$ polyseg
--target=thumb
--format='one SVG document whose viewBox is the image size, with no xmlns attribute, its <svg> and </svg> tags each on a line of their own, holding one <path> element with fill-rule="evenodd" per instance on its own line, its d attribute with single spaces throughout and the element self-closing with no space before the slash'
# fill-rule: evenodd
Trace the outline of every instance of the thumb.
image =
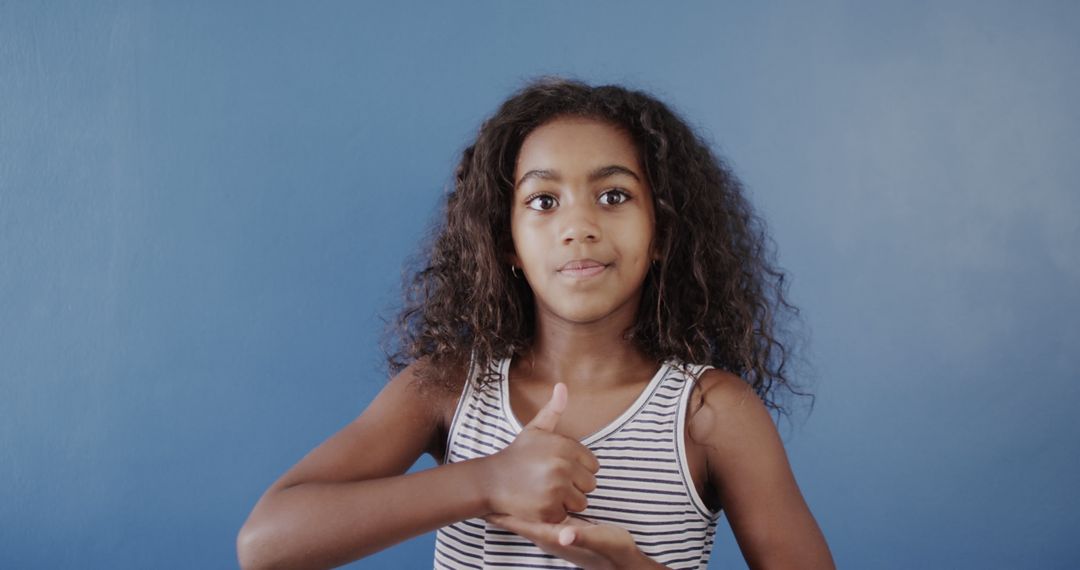
<svg viewBox="0 0 1080 570">
<path fill-rule="evenodd" d="M 566 526 L 559 531 L 558 536 L 558 541 L 560 545 L 567 546 L 571 545 L 579 538 L 579 534 L 575 528 L 571 526 Z"/>
<path fill-rule="evenodd" d="M 609 525 L 589 525 L 585 526 L 565 526 L 558 531 L 557 542 L 563 546 L 574 546 L 587 549 L 608 556 L 619 556 L 620 552 L 626 550 L 627 545 L 634 545 L 633 540 L 628 531 Z"/>
<path fill-rule="evenodd" d="M 567 400 L 567 389 L 565 384 L 561 382 L 555 385 L 551 398 L 529 423 L 524 427 L 528 428 L 532 427 L 546 431 L 553 431 L 559 420 L 566 406 Z"/>
</svg>

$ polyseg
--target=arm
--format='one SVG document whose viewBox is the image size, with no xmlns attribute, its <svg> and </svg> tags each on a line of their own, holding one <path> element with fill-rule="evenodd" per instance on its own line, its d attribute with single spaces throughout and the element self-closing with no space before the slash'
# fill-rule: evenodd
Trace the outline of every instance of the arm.
<svg viewBox="0 0 1080 570">
<path fill-rule="evenodd" d="M 720 499 L 746 562 L 753 569 L 801 568 L 806 569 L 835 569 L 834 563 L 823 535 L 804 500 L 794 478 L 781 441 L 771 418 L 763 403 L 743 380 L 727 372 L 709 370 L 702 378 L 701 384 L 704 391 L 701 407 L 692 418 L 689 426 L 693 439 L 706 447 L 709 479 Z"/>
<path fill-rule="evenodd" d="M 260 499 L 240 531 L 236 544 L 242 568 L 331 568 L 371 554 L 409 538 L 464 519 L 482 516 L 488 512 L 479 484 L 483 481 L 481 460 L 456 463 L 402 476 L 425 450 L 438 449 L 439 419 L 437 407 L 415 389 L 415 363 L 393 379 L 359 417 L 307 455 L 270 487 Z"/>
</svg>

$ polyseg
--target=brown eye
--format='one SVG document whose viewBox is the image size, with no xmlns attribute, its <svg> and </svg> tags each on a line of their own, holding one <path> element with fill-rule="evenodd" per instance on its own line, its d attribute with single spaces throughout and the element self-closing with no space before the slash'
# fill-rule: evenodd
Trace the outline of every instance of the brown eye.
<svg viewBox="0 0 1080 570">
<path fill-rule="evenodd" d="M 527 207 L 536 210 L 545 211 L 554 207 L 557 203 L 554 197 L 549 195 L 543 194 L 530 198 L 526 203 Z"/>
<path fill-rule="evenodd" d="M 613 189 L 606 191 L 601 195 L 600 200 L 603 205 L 614 206 L 624 203 L 630 199 L 629 194 L 619 189 Z"/>
</svg>

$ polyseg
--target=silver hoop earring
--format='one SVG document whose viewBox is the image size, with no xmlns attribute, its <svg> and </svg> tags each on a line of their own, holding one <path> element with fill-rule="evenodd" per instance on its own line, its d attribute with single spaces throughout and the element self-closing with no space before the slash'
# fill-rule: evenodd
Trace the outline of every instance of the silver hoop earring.
<svg viewBox="0 0 1080 570">
<path fill-rule="evenodd" d="M 511 271 L 515 278 L 521 279 L 521 275 L 518 272 L 518 267 L 513 265 L 511 267 Z"/>
</svg>

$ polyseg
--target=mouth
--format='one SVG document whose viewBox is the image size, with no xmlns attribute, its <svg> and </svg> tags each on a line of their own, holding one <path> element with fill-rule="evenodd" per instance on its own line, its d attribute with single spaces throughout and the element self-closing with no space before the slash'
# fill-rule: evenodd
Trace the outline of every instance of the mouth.
<svg viewBox="0 0 1080 570">
<path fill-rule="evenodd" d="M 574 278 L 585 278 L 594 276 L 603 272 L 611 264 L 606 264 L 593 260 L 575 260 L 565 264 L 557 271 L 562 275 Z"/>
</svg>

